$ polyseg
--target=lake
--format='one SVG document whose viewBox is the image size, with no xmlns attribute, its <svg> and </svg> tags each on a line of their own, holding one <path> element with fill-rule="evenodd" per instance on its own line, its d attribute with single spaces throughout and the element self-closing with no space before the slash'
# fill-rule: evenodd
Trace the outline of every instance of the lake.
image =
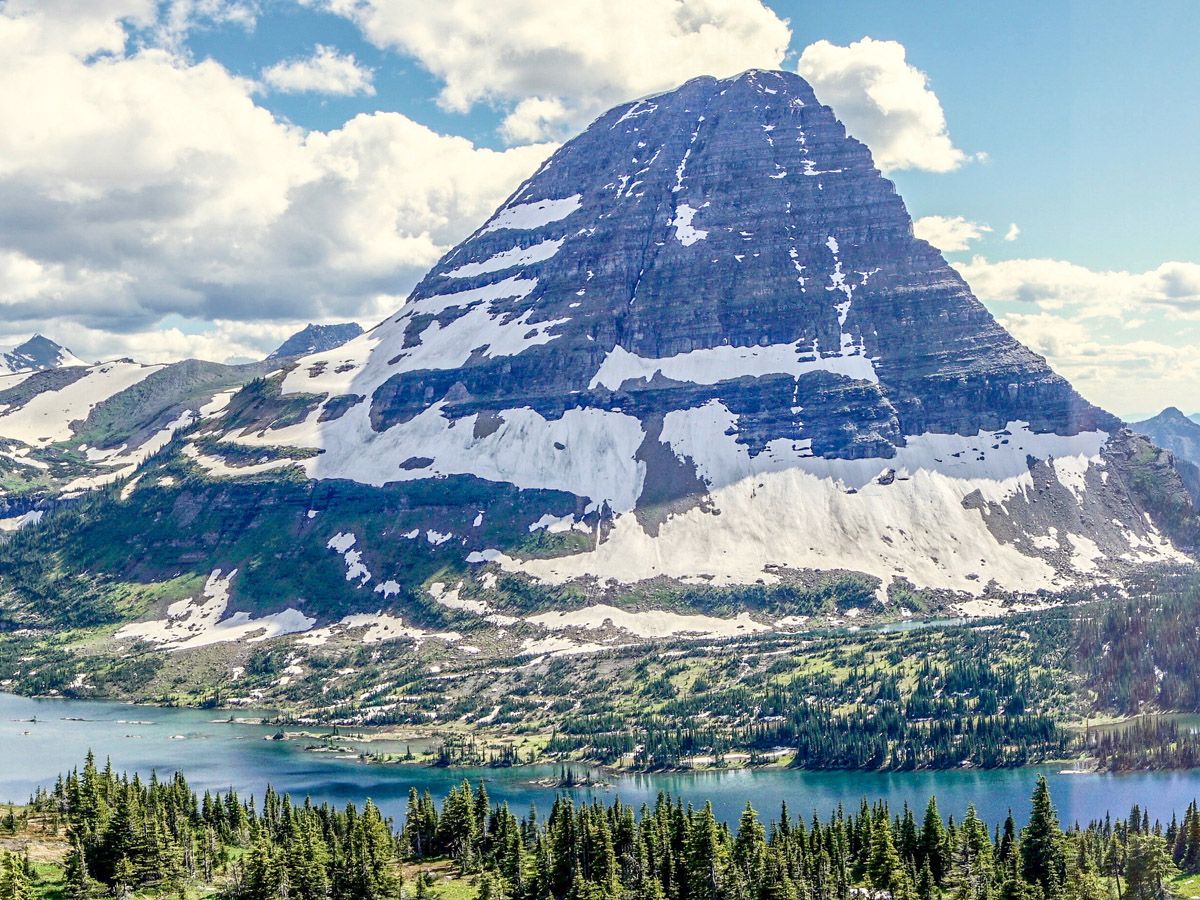
<svg viewBox="0 0 1200 900">
<path fill-rule="evenodd" d="M 0 694 L 0 800 L 25 801 L 37 785 L 52 786 L 58 774 L 79 765 L 90 747 L 101 763 L 109 756 L 118 770 L 165 775 L 181 769 L 197 790 L 235 788 L 239 793 L 259 796 L 268 782 L 280 791 L 339 804 L 371 798 L 389 815 L 402 818 L 409 786 L 430 790 L 437 799 L 464 778 L 486 779 L 493 801 L 504 801 L 521 814 L 533 801 L 544 815 L 558 791 L 530 782 L 559 772 L 557 766 L 510 769 L 438 769 L 407 765 L 377 765 L 303 750 L 304 741 L 271 741 L 275 727 L 227 723 L 228 711 L 156 708 L 98 701 L 39 700 Z M 698 806 L 711 799 L 718 816 L 734 822 L 748 799 L 763 816 L 774 816 L 785 799 L 793 815 L 827 814 L 839 804 L 856 808 L 861 798 L 885 798 L 896 810 L 905 802 L 919 809 L 935 794 L 943 813 L 959 817 L 972 802 L 987 822 L 1001 821 L 1009 809 L 1023 822 L 1036 775 L 1046 773 L 1063 823 L 1101 817 L 1107 812 L 1124 817 L 1135 801 L 1166 822 L 1200 794 L 1200 771 L 1121 774 L 1061 774 L 1058 766 L 1007 770 L 964 770 L 882 773 L 741 770 L 653 775 L 612 775 L 612 788 L 578 788 L 569 792 L 581 798 L 620 796 L 626 803 L 652 802 L 661 789 L 677 794 Z M 242 709 L 232 715 L 254 715 Z"/>
</svg>

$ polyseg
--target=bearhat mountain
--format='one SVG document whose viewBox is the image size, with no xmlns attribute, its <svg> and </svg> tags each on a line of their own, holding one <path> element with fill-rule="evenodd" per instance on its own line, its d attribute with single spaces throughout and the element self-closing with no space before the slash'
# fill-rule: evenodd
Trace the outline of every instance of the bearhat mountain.
<svg viewBox="0 0 1200 900">
<path fill-rule="evenodd" d="M 911 220 L 893 185 L 800 76 L 753 70 L 731 79 L 698 78 L 671 92 L 617 107 L 559 150 L 486 222 L 427 273 L 398 314 L 341 348 L 307 357 L 281 379 L 280 396 L 310 400 L 302 416 L 225 429 L 222 446 L 303 449 L 308 456 L 267 462 L 268 467 L 302 466 L 309 478 L 385 484 L 465 477 L 574 497 L 568 512 L 549 511 L 528 526 L 589 536 L 550 558 L 527 558 L 482 540 L 469 526 L 445 530 L 468 555 L 545 582 L 629 583 L 655 577 L 745 584 L 801 570 L 847 570 L 922 587 L 966 592 L 1054 590 L 1122 567 L 1180 557 L 1128 483 L 1127 462 L 1140 452 L 1117 418 L 1092 405 L 998 324 L 934 247 L 914 237 Z M 224 460 L 195 454 L 212 473 L 236 474 Z"/>
</svg>

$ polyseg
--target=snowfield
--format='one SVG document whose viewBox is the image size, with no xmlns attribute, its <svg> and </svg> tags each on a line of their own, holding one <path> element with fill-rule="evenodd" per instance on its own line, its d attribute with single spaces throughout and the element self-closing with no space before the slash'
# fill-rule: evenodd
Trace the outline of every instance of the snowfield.
<svg viewBox="0 0 1200 900">
<path fill-rule="evenodd" d="M 199 600 L 188 599 L 177 601 L 168 607 L 166 619 L 130 624 L 123 627 L 116 634 L 116 639 L 138 639 L 162 645 L 165 649 L 176 651 L 206 646 L 217 643 L 245 641 L 255 643 L 279 636 L 306 631 L 317 621 L 292 608 L 256 619 L 246 612 L 236 612 L 228 618 L 223 618 L 229 605 L 230 586 L 237 573 L 236 568 L 224 576 L 219 568 L 210 573 Z"/>
<path fill-rule="evenodd" d="M 126 361 L 116 361 L 90 367 L 83 377 L 55 391 L 43 391 L 18 408 L 0 413 L 0 437 L 15 439 L 34 446 L 44 446 L 69 439 L 73 435 L 72 423 L 84 420 L 96 405 L 143 380 L 164 367 L 160 365 L 141 365 Z"/>
</svg>

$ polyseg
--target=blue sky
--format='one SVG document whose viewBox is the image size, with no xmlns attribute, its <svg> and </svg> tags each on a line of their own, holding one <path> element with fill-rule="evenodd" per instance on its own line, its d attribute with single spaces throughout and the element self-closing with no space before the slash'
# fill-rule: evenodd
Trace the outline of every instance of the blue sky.
<svg viewBox="0 0 1200 900">
<path fill-rule="evenodd" d="M 933 214 L 962 215 L 973 221 L 1021 224 L 1022 242 L 1004 242 L 999 233 L 983 239 L 990 256 L 1016 259 L 1034 245 L 1038 253 L 1096 268 L 1148 269 L 1167 259 L 1195 257 L 1200 229 L 1200 169 L 1195 160 L 1200 141 L 1200 52 L 1200 5 L 1186 0 L 1143 5 L 1112 2 L 1008 2 L 1001 4 L 848 0 L 840 3 L 768 2 L 769 6 L 790 22 L 793 34 L 785 64 L 790 69 L 805 46 L 822 38 L 843 46 L 866 36 L 903 43 L 910 62 L 928 74 L 956 143 L 969 152 L 986 152 L 988 161 L 943 174 L 909 171 L 891 172 L 914 217 Z M 282 0 L 268 0 L 252 32 L 237 24 L 198 30 L 187 41 L 193 55 L 216 58 L 234 72 L 256 79 L 270 63 L 309 54 L 316 44 L 337 46 L 374 71 L 374 96 L 333 97 L 309 94 L 265 94 L 259 102 L 280 116 L 307 128 L 329 130 L 357 114 L 383 109 L 399 111 L 439 131 L 463 135 L 481 146 L 504 147 L 498 130 L 503 110 L 484 103 L 465 113 L 446 112 L 435 102 L 440 83 L 411 58 L 372 46 L 350 21 L 332 13 Z"/>
<path fill-rule="evenodd" d="M 0 102 L 0 281 L 0 299 L 9 314 L 0 338 L 15 340 L 32 329 L 52 332 L 85 356 L 246 358 L 257 355 L 304 321 L 377 320 L 395 308 L 421 273 L 490 211 L 555 145 L 611 104 L 702 74 L 778 65 L 806 75 L 897 184 L 923 236 L 942 247 L 1001 321 L 1095 400 L 1131 418 L 1169 403 L 1200 410 L 1200 165 L 1199 55 L 1200 5 L 1191 0 L 969 3 L 848 0 L 821 4 L 777 0 L 640 0 L 638 5 L 588 0 L 163 0 L 0 0 Z"/>
</svg>

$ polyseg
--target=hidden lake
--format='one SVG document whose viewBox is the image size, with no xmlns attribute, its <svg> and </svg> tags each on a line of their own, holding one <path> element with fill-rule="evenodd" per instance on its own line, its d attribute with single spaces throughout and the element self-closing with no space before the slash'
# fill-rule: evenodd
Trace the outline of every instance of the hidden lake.
<svg viewBox="0 0 1200 900">
<path fill-rule="evenodd" d="M 559 793 L 608 802 L 617 797 L 634 806 L 652 802 L 660 791 L 670 792 L 697 806 L 710 800 L 718 817 L 734 823 L 748 800 L 762 814 L 774 816 L 784 800 L 793 815 L 824 817 L 839 805 L 856 809 L 861 799 L 884 799 L 897 811 L 905 802 L 920 811 L 934 794 L 943 813 L 960 818 L 971 802 L 985 821 L 1001 821 L 1010 809 L 1020 824 L 1025 820 L 1037 775 L 1045 773 L 1064 825 L 1105 816 L 1125 817 L 1135 802 L 1166 823 L 1200 795 L 1200 770 L 1111 774 L 1065 772 L 1063 763 L 1012 769 L 965 769 L 892 772 L 810 771 L 773 768 L 714 770 L 653 774 L 604 772 L 602 785 L 561 788 L 536 783 L 556 778 L 561 768 L 556 764 L 501 768 L 437 768 L 419 765 L 365 763 L 352 754 L 308 752 L 305 741 L 271 741 L 278 727 L 229 720 L 256 717 L 256 711 L 169 708 L 100 701 L 39 699 L 0 694 L 0 802 L 24 802 L 39 785 L 50 789 L 58 775 L 80 765 L 90 748 L 101 765 L 110 757 L 115 770 L 165 776 L 181 770 L 196 791 L 236 789 L 242 795 L 260 797 L 268 783 L 280 792 L 339 805 L 371 799 L 388 815 L 402 820 L 410 786 L 439 799 L 464 779 L 485 780 L 492 799 L 522 813 L 533 803 L 544 813 Z M 403 753 L 401 746 L 383 749 Z"/>
</svg>

